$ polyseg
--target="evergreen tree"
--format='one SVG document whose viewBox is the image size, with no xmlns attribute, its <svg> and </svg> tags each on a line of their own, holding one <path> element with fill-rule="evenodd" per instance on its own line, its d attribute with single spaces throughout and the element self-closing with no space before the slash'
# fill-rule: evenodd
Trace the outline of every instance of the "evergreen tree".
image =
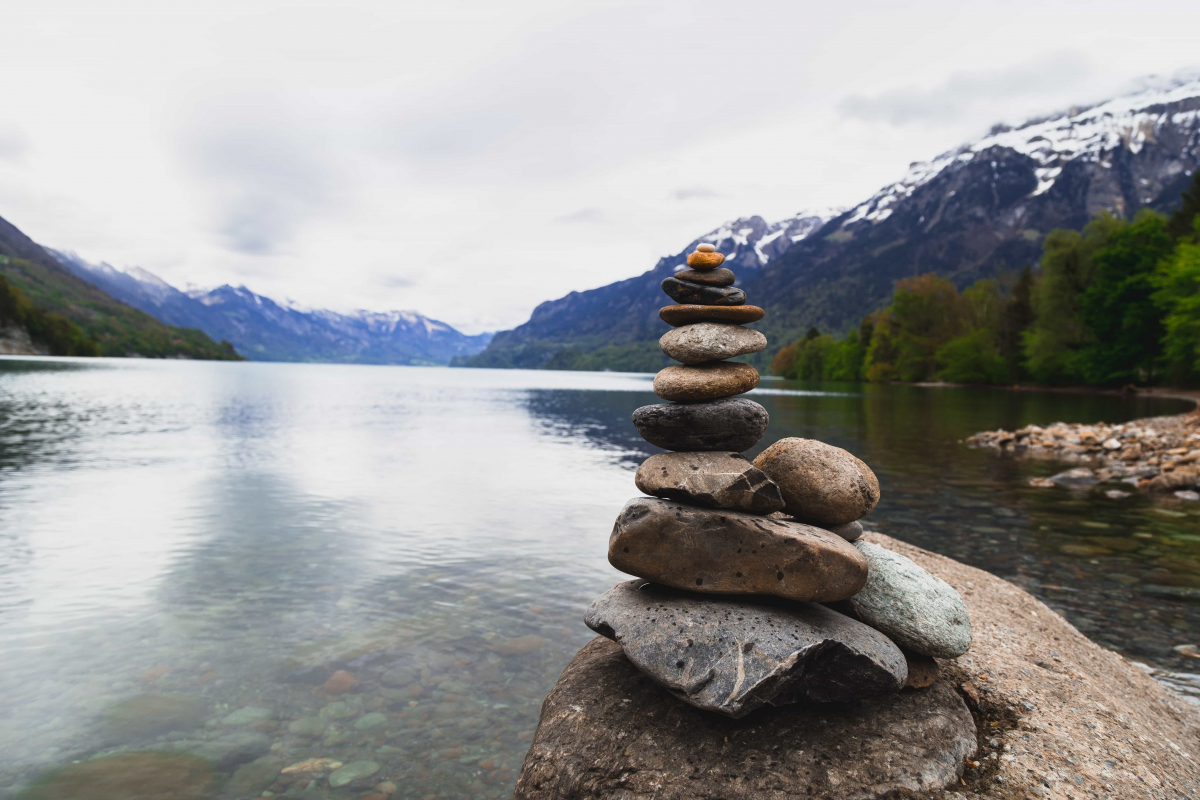
<svg viewBox="0 0 1200 800">
<path fill-rule="evenodd" d="M 1020 378 L 1023 372 L 1022 336 L 1034 320 L 1032 297 L 1034 278 L 1030 264 L 1026 263 L 1017 278 L 1009 296 L 1005 301 L 1000 312 L 996 340 L 997 350 L 1008 367 L 1008 371 L 1014 380 Z"/>
<path fill-rule="evenodd" d="M 1174 240 L 1197 236 L 1196 221 L 1200 213 L 1200 168 L 1193 172 L 1191 185 L 1182 193 L 1181 206 L 1172 215 L 1168 224 L 1168 233 Z"/>
<path fill-rule="evenodd" d="M 1171 254 L 1173 247 L 1165 216 L 1144 209 L 1131 223 L 1120 223 L 1110 231 L 1104 244 L 1092 254 L 1091 280 L 1079 295 L 1079 316 L 1092 335 L 1092 340 L 1080 352 L 1083 375 L 1090 384 L 1113 384 L 1131 381 L 1147 381 L 1153 378 L 1163 332 L 1159 309 L 1154 301 L 1154 278 L 1159 262 Z"/>
</svg>

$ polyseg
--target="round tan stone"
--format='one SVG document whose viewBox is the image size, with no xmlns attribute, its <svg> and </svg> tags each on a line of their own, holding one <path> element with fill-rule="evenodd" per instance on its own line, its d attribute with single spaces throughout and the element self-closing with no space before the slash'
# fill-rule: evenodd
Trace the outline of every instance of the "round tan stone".
<svg viewBox="0 0 1200 800">
<path fill-rule="evenodd" d="M 767 346 L 767 339 L 762 333 L 734 324 L 714 322 L 701 322 L 679 327 L 664 334 L 660 339 L 660 347 L 665 354 L 678 361 L 690 365 L 731 358 L 761 351 Z"/>
<path fill-rule="evenodd" d="M 726 258 L 723 254 L 714 252 L 693 252 L 687 256 L 687 265 L 692 268 L 700 270 L 713 269 L 721 266 Z"/>
<path fill-rule="evenodd" d="M 727 306 L 716 306 L 681 304 L 667 306 L 660 309 L 659 316 L 665 322 L 675 327 L 705 321 L 727 322 L 737 324 L 751 323 L 762 319 L 766 315 L 762 308 L 751 305 Z"/>
<path fill-rule="evenodd" d="M 708 243 L 704 243 L 698 245 L 696 249 L 697 252 L 706 253 L 711 253 L 715 251 L 715 245 Z"/>
<path fill-rule="evenodd" d="M 754 460 L 754 464 L 779 485 L 786 504 L 785 511 L 795 517 L 819 525 L 839 525 L 857 520 L 867 515 L 879 501 L 880 491 L 877 478 L 866 464 L 845 450 L 816 440 L 790 437 L 778 441 L 765 450 Z"/>
<path fill-rule="evenodd" d="M 673 366 L 665 368 L 656 375 L 653 385 L 655 393 L 666 400 L 685 402 L 693 402 L 727 397 L 747 392 L 756 387 L 759 381 L 759 374 L 754 367 L 741 363 L 720 362 L 691 366 Z"/>
</svg>

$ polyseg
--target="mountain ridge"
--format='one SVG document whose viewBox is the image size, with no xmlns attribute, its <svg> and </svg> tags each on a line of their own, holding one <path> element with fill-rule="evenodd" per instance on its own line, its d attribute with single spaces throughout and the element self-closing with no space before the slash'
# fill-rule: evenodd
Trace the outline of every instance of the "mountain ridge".
<svg viewBox="0 0 1200 800">
<path fill-rule="evenodd" d="M 772 346 L 749 360 L 763 366 L 777 350 L 815 326 L 826 332 L 844 332 L 864 316 L 886 304 L 897 279 L 934 271 L 963 288 L 978 279 L 1038 262 L 1045 233 L 1054 228 L 1080 228 L 1100 210 L 1127 217 L 1144 207 L 1170 209 L 1200 162 L 1200 73 L 1158 81 L 1119 97 L 1022 122 L 1017 126 L 997 125 L 985 135 L 924 162 L 914 162 L 902 178 L 808 232 L 750 271 L 731 263 L 750 302 L 765 308 L 767 317 L 753 326 L 767 334 Z M 656 284 L 678 257 L 673 255 L 639 277 L 542 303 L 522 326 L 499 333 L 480 355 L 457 362 L 477 366 L 656 370 L 669 362 L 656 351 L 655 340 L 669 328 L 657 319 L 656 309 L 667 302 Z"/>
<path fill-rule="evenodd" d="M 445 323 L 408 310 L 376 312 L 361 309 L 345 314 L 325 309 L 310 309 L 288 301 L 279 302 L 242 286 L 222 285 L 212 289 L 180 290 L 143 268 L 120 270 L 106 263 L 93 264 L 68 251 L 49 251 L 75 275 L 98 286 L 109 294 L 168 323 L 193 327 L 231 342 L 249 360 L 422 365 L 444 365 L 456 356 L 468 356 L 486 347 L 493 334 L 465 335 Z"/>
</svg>

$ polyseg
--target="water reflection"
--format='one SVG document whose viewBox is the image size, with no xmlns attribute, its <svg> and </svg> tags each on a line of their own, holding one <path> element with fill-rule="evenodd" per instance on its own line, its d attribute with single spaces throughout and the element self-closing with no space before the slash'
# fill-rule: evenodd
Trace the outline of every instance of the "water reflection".
<svg viewBox="0 0 1200 800">
<path fill-rule="evenodd" d="M 588 601 L 621 578 L 603 558 L 612 518 L 634 491 L 631 470 L 655 449 L 638 438 L 629 414 L 653 398 L 648 376 L 300 365 L 0 360 L 0 689 L 10 712 L 0 718 L 0 797 L 11 797 L 47 773 L 41 797 L 76 784 L 120 787 L 121 772 L 179 774 L 178 796 L 256 797 L 265 789 L 303 797 L 357 797 L 382 782 L 395 783 L 397 797 L 508 796 L 544 696 L 571 655 L 591 637 L 579 618 Z M 964 448 L 958 440 L 979 429 L 1056 421 L 1114 421 L 1175 408 L 1170 404 L 1102 397 L 889 387 L 815 386 L 769 381 L 757 397 L 773 416 L 767 441 L 790 435 L 817 437 L 852 450 L 876 467 L 885 497 L 872 519 L 879 529 L 1019 581 L 1105 644 L 1178 668 L 1172 648 L 1195 622 L 1197 518 L 1191 507 L 1028 489 L 1027 477 L 1052 472 L 1053 464 L 1024 464 Z M 329 767 L 280 775 L 278 768 L 310 759 L 356 763 L 360 778 L 331 787 Z M 96 767 L 58 774 L 53 770 L 80 759 Z"/>
</svg>

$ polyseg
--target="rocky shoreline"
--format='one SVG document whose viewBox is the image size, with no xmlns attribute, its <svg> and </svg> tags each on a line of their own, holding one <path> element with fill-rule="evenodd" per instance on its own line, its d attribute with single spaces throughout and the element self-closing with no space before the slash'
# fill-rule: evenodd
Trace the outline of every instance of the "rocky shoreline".
<svg viewBox="0 0 1200 800">
<path fill-rule="evenodd" d="M 1030 425 L 1015 431 L 996 430 L 978 433 L 965 440 L 967 446 L 990 449 L 1020 458 L 1053 460 L 1079 465 L 1048 478 L 1032 478 L 1030 484 L 1037 487 L 1089 488 L 1098 484 L 1114 484 L 1107 494 L 1114 499 L 1130 495 L 1130 489 L 1148 492 L 1173 492 L 1183 500 L 1200 500 L 1200 431 L 1200 413 L 1200 409 L 1187 414 L 1139 419 L 1118 425 L 1056 423 L 1045 427 Z"/>
</svg>

